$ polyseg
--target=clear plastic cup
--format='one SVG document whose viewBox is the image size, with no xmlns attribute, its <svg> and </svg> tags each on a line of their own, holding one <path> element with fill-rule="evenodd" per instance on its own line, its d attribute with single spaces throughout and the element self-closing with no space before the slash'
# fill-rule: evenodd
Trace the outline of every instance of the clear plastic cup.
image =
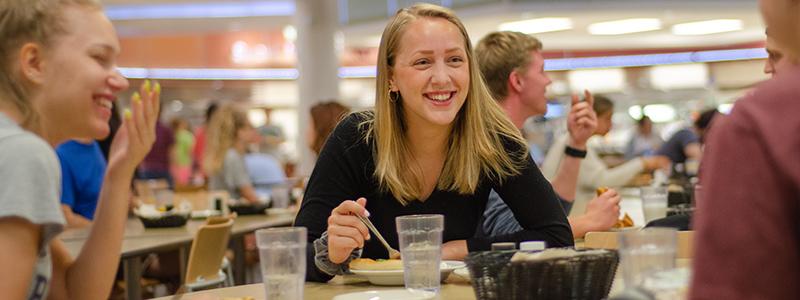
<svg viewBox="0 0 800 300">
<path fill-rule="evenodd" d="M 410 215 L 397 217 L 396 221 L 400 250 L 403 262 L 405 287 L 413 293 L 426 296 L 438 294 L 440 288 L 440 272 L 442 237 L 444 225 L 444 215 Z"/>
<path fill-rule="evenodd" d="M 305 227 L 280 227 L 276 228 L 263 229 L 255 231 L 259 254 L 262 276 L 267 300 L 295 300 L 303 299 L 303 293 L 305 280 L 306 262 L 307 231 Z"/>
<path fill-rule="evenodd" d="M 673 228 L 646 228 L 646 229 L 635 231 L 625 231 L 620 234 L 619 241 L 620 260 L 625 287 L 630 288 L 641 285 L 643 279 L 656 272 L 675 268 L 676 251 L 677 247 L 677 231 Z"/>
<path fill-rule="evenodd" d="M 644 214 L 645 222 L 648 223 L 653 220 L 666 217 L 668 205 L 668 192 L 666 187 L 662 187 L 641 187 L 641 193 L 642 205 Z"/>
</svg>

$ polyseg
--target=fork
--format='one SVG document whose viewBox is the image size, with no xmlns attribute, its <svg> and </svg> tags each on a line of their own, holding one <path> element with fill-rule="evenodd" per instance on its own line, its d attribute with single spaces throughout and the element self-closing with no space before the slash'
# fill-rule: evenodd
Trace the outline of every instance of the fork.
<svg viewBox="0 0 800 300">
<path fill-rule="evenodd" d="M 383 237 L 374 226 L 369 219 L 360 215 L 355 215 L 364 225 L 368 227 L 371 232 L 375 235 L 387 250 L 389 255 L 389 259 L 399 259 L 401 256 L 399 251 L 391 247 L 386 241 Z"/>
</svg>

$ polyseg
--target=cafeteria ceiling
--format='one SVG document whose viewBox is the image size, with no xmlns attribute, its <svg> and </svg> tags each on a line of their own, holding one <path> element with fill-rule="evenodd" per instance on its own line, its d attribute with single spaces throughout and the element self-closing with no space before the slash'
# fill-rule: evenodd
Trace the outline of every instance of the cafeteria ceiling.
<svg viewBox="0 0 800 300">
<path fill-rule="evenodd" d="M 496 30 L 501 23 L 528 19 L 552 17 L 564 17 L 572 19 L 573 29 L 563 31 L 535 34 L 545 45 L 546 50 L 642 49 L 671 48 L 714 47 L 758 42 L 764 39 L 764 27 L 755 1 L 739 0 L 698 0 L 694 1 L 664 0 L 541 0 L 534 1 L 518 0 L 498 0 L 493 3 L 467 6 L 454 9 L 464 22 L 474 42 L 487 33 Z M 293 23 L 290 15 L 251 17 L 228 17 L 193 19 L 183 19 L 113 20 L 121 36 L 192 34 L 207 32 L 278 30 Z M 587 27 L 593 23 L 631 18 L 659 18 L 663 29 L 652 31 L 621 35 L 598 36 L 589 34 Z M 345 45 L 356 47 L 376 47 L 386 19 L 382 18 L 372 20 L 352 22 L 341 27 Z M 742 30 L 732 32 L 693 36 L 677 36 L 670 33 L 670 27 L 675 24 L 713 19 L 740 19 L 743 24 Z M 125 6 L 154 5 L 153 0 L 103 0 L 108 8 Z M 161 0 L 159 4 L 220 3 L 224 0 L 207 1 L 195 0 Z M 229 0 L 225 3 L 253 2 Z M 492 0 L 471 1 L 474 2 L 492 2 Z"/>
</svg>

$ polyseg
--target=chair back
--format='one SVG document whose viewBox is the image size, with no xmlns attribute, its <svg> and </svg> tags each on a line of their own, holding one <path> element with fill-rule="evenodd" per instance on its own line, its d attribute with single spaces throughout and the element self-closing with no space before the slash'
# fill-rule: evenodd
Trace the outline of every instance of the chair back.
<svg viewBox="0 0 800 300">
<path fill-rule="evenodd" d="M 201 280 L 210 280 L 218 277 L 224 255 L 227 248 L 231 229 L 234 221 L 232 217 L 226 220 L 222 220 L 217 218 L 213 222 L 202 225 L 198 230 L 192 244 L 187 265 L 186 276 L 184 284 L 189 284 Z"/>
<path fill-rule="evenodd" d="M 619 232 L 590 232 L 585 235 L 584 242 L 585 249 L 586 248 L 618 249 Z M 678 231 L 677 240 L 677 249 L 676 258 L 683 259 L 689 259 L 693 257 L 693 249 L 692 247 L 694 231 Z"/>
</svg>

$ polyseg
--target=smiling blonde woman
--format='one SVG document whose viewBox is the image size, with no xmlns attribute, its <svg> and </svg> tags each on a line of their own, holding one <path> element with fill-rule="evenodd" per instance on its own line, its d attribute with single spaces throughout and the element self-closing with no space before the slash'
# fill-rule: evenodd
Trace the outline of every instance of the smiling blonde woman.
<svg viewBox="0 0 800 300">
<path fill-rule="evenodd" d="M 487 91 L 472 55 L 471 42 L 461 21 L 448 9 L 428 4 L 419 4 L 398 11 L 383 33 L 379 51 L 375 111 L 349 115 L 339 124 L 323 148 L 309 182 L 295 225 L 307 227 L 311 243 L 308 248 L 308 280 L 323 281 L 347 271 L 349 261 L 357 257 L 377 259 L 389 257 L 387 251 L 374 239 L 370 239 L 366 228 L 355 215 L 367 216 L 392 246 L 398 248 L 395 217 L 413 214 L 445 214 L 445 228 L 443 234 L 442 259 L 463 259 L 469 251 L 488 250 L 492 242 L 507 241 L 545 240 L 551 246 L 572 246 L 572 235 L 565 216 L 550 185 L 531 161 L 519 132 L 506 117 Z M 524 230 L 503 236 L 477 239 L 474 235 L 491 189 L 498 191 L 518 217 Z"/>
</svg>

